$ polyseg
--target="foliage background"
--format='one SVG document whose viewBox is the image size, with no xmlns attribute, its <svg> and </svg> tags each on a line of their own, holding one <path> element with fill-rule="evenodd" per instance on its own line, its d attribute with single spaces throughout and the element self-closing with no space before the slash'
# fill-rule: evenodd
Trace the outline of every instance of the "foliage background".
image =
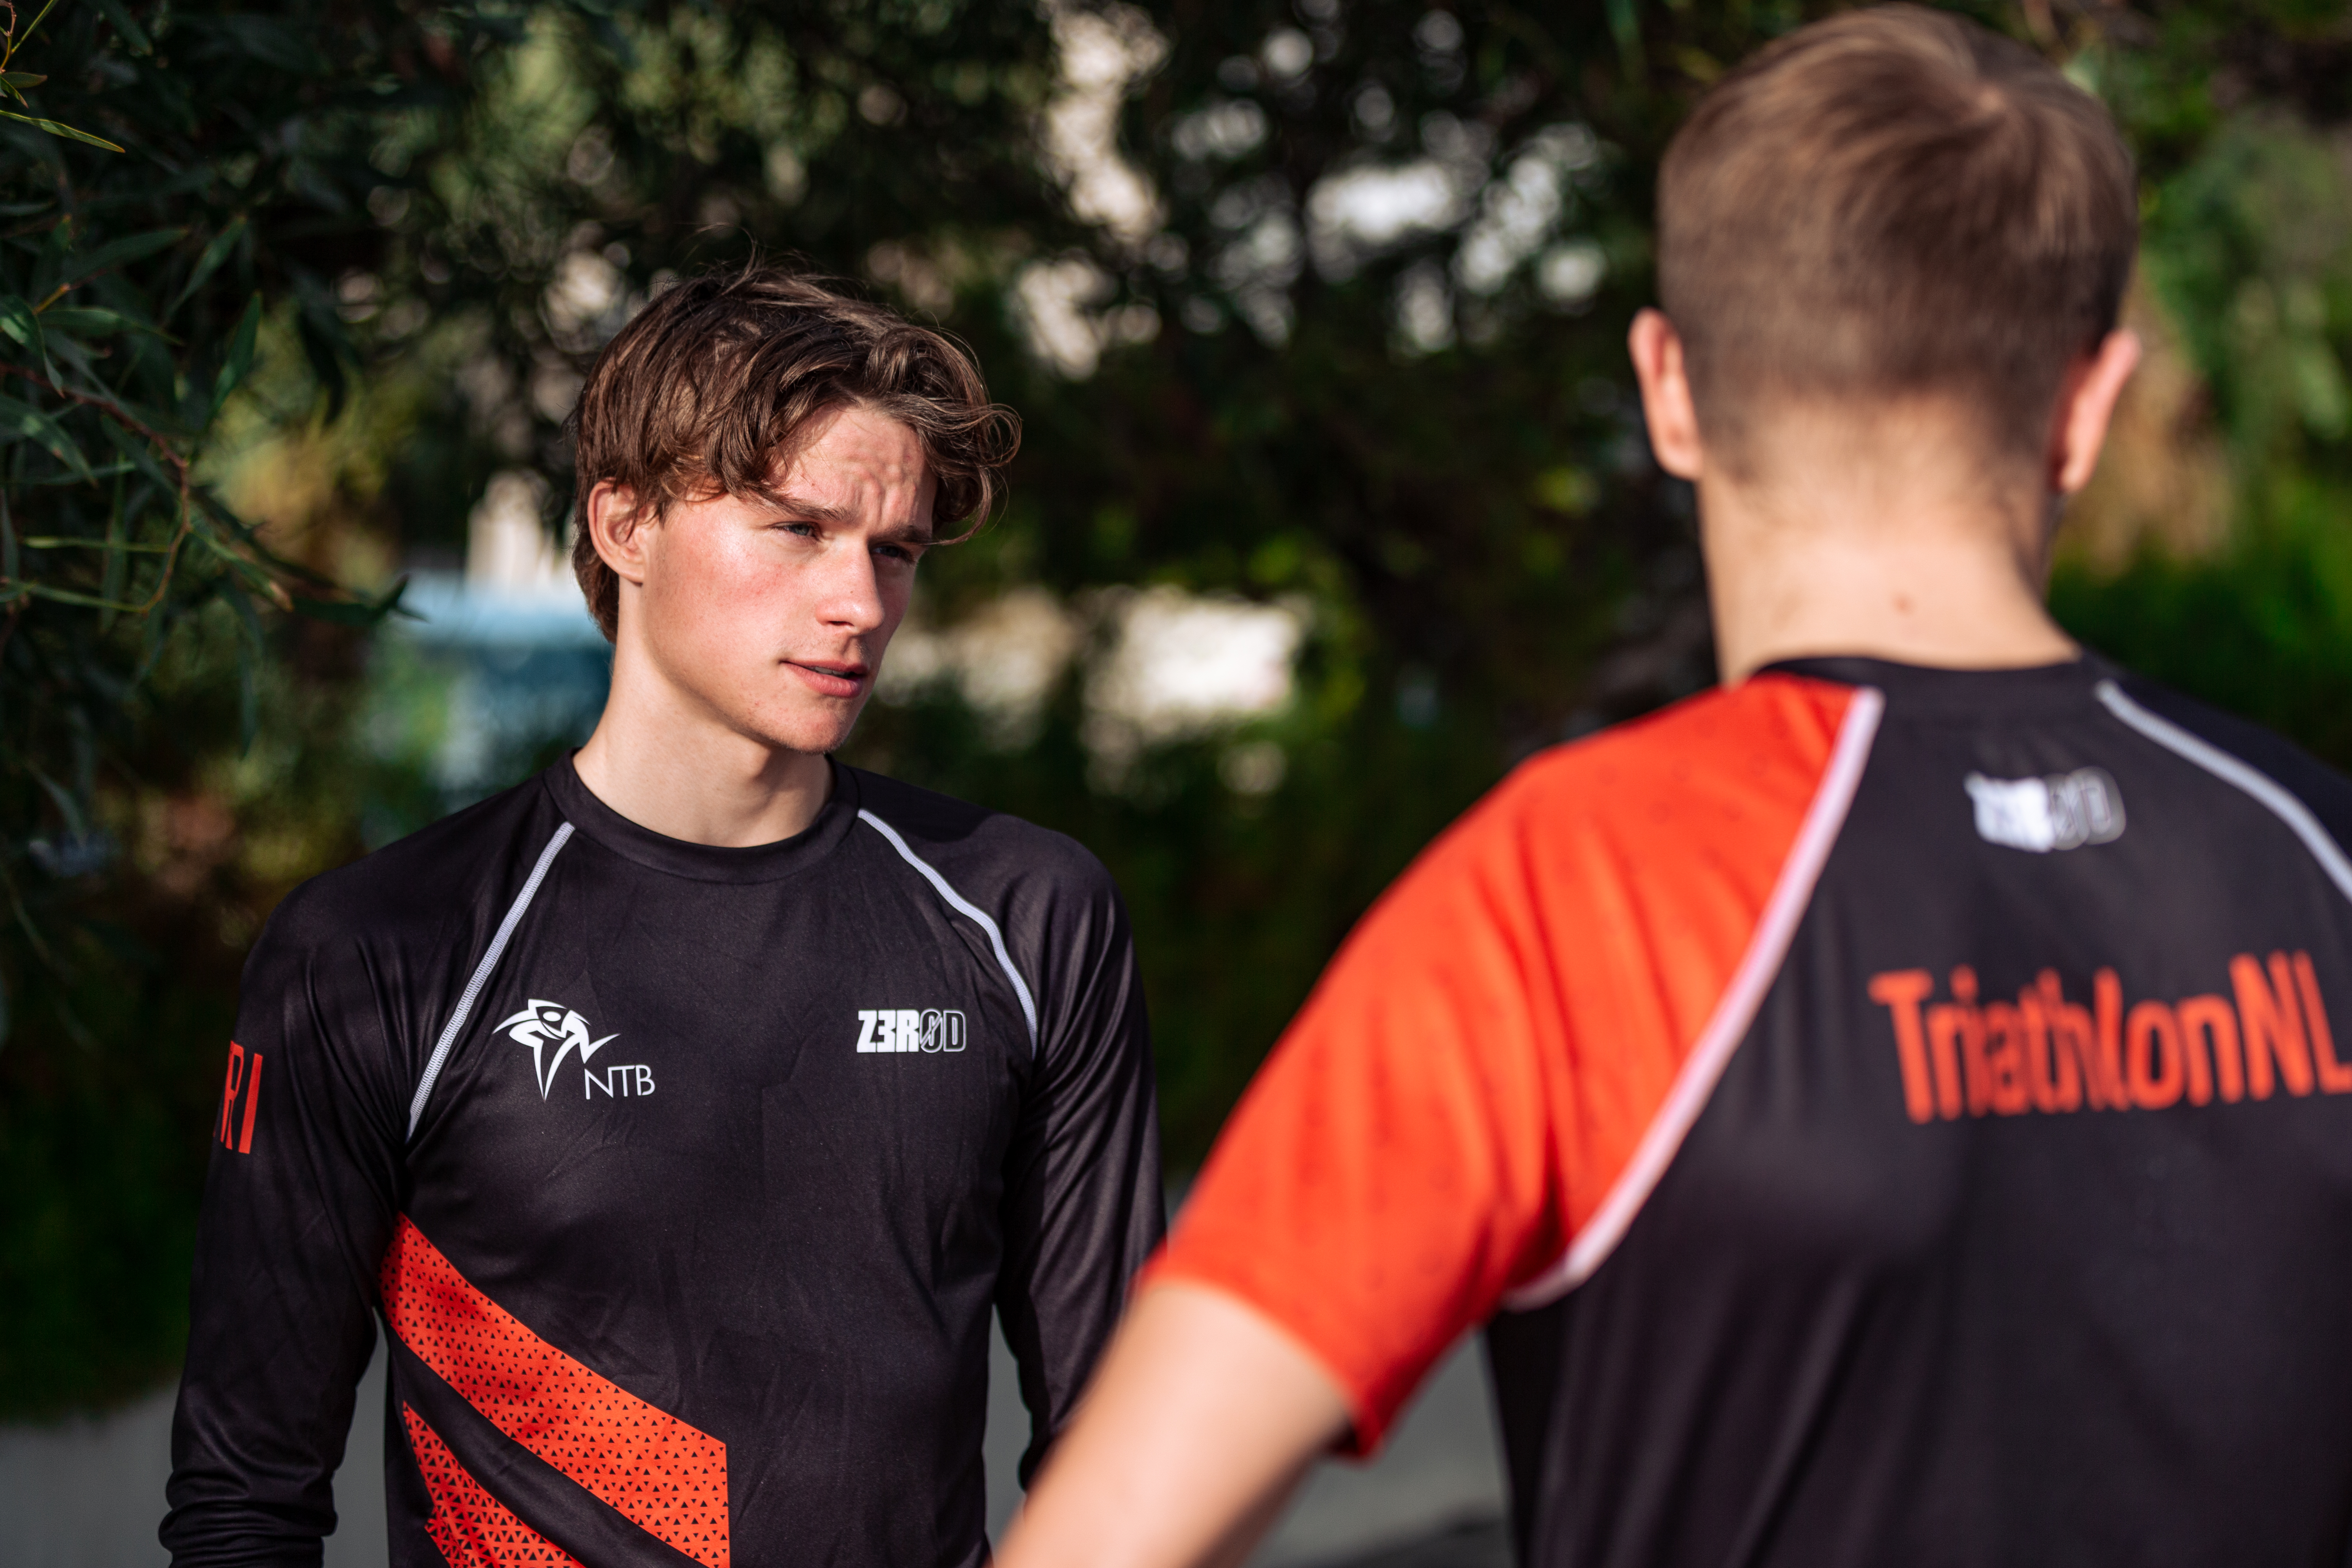
<svg viewBox="0 0 2352 1568">
<path fill-rule="evenodd" d="M 1156 585 L 1305 606 L 1309 624 L 1292 704 L 1244 726 L 1166 739 L 1107 769 L 1082 656 L 1013 726 L 944 679 L 870 711 L 855 759 L 1071 831 L 1111 864 L 1134 910 L 1153 1005 L 1171 1153 L 1192 1160 L 1346 927 L 1421 844 L 1520 756 L 1704 686 L 1711 663 L 1688 495 L 1649 466 L 1620 345 L 1649 288 L 1649 186 L 1664 137 L 1724 65 L 1827 7 L 1765 0 L 1613 0 L 1585 7 L 1343 0 L 1128 5 L 515 0 L 415 14 L 390 4 L 64 3 L 20 40 L 27 109 L 121 142 L 120 154 L 0 121 L 0 293 L 54 321 L 51 375 L 0 298 L 11 397 L 97 455 L 85 481 L 38 423 L 0 406 L 7 559 L 0 563 L 0 867 L 9 879 L 0 1121 L 0 1414 L 97 1405 L 148 1386 L 177 1359 L 194 1200 L 241 954 L 286 889 L 446 805 L 415 751 L 383 743 L 383 714 L 436 700 L 373 621 L 404 563 L 453 555 L 493 473 L 540 471 L 557 530 L 570 479 L 559 423 L 593 350 L 666 277 L 759 253 L 793 257 L 942 322 L 971 343 L 1029 432 L 1006 514 L 925 568 L 924 616 L 952 628 L 1021 589 L 1049 593 L 1097 652 L 1118 593 Z M 2352 408 L 2342 365 L 2352 339 L 2352 17 L 2312 0 L 1962 6 L 2052 55 L 2115 109 L 2141 155 L 2147 237 L 2133 318 L 2154 344 L 2053 587 L 2061 617 L 2091 643 L 2352 765 Z M 221 546 L 189 553 L 149 616 L 51 595 L 126 603 L 181 523 L 174 468 L 156 486 L 89 411 L 26 380 L 133 401 L 190 472 L 191 507 Z M 1273 784 L 1234 785 L 1242 747 L 1279 760 Z M 62 303 L 43 299 L 78 258 L 106 257 Z"/>
</svg>

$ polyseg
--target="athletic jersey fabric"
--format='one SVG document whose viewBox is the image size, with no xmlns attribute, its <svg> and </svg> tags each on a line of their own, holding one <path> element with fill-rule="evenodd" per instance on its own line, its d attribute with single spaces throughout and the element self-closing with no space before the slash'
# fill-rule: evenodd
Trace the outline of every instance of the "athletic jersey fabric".
<svg viewBox="0 0 2352 1568">
<path fill-rule="evenodd" d="M 386 1480 L 394 1567 L 572 1563 L 971 1565 L 985 1559 L 982 1459 L 992 1305 L 1000 1312 L 1035 1428 L 1024 1480 L 1068 1413 L 1163 1223 L 1149 1040 L 1125 912 L 1100 864 L 1063 837 L 845 766 L 814 825 L 790 841 L 740 850 L 681 844 L 632 824 L 593 798 L 569 763 L 295 891 L 250 958 L 205 1193 L 164 1542 L 179 1564 L 316 1563 L 333 1519 L 330 1489 L 379 1312 L 390 1333 Z"/>
<path fill-rule="evenodd" d="M 1521 1562 L 1533 1567 L 2345 1563 L 2352 1505 L 2352 785 L 2267 734 L 2147 687 L 2096 659 L 2022 671 L 1953 672 L 1844 658 L 1797 662 L 1528 763 L 1434 845 L 1354 932 L 1235 1116 L 1150 1275 L 1233 1292 L 1297 1337 L 1348 1391 L 1359 1445 L 1374 1446 L 1421 1375 L 1464 1330 L 1487 1321 Z"/>
</svg>

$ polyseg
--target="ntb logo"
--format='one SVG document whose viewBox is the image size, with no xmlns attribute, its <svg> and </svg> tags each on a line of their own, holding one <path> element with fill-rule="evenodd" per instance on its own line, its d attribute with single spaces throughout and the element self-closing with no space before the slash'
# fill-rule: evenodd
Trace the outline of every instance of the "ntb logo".
<svg viewBox="0 0 2352 1568">
<path fill-rule="evenodd" d="M 611 1098 L 642 1098 L 655 1093 L 654 1075 L 649 1066 L 638 1064 L 609 1064 L 601 1073 L 589 1065 L 598 1051 L 618 1036 L 614 1032 L 593 1039 L 591 1027 L 582 1015 L 561 1003 L 533 998 L 525 1008 L 499 1024 L 498 1029 L 531 1051 L 533 1075 L 544 1100 L 549 1097 L 560 1066 L 568 1058 L 576 1058 L 582 1068 L 584 1099 L 593 1099 L 599 1089 Z"/>
<path fill-rule="evenodd" d="M 966 1016 L 959 1010 L 931 1009 L 859 1009 L 857 1015 L 859 1028 L 856 1047 L 857 1053 L 961 1052 L 967 1047 Z"/>
</svg>

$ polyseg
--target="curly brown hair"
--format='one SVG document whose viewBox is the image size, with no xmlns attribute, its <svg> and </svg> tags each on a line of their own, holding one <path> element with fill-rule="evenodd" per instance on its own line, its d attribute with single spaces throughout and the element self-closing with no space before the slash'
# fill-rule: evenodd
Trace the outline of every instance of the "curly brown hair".
<svg viewBox="0 0 2352 1568">
<path fill-rule="evenodd" d="M 1017 414 L 991 401 L 979 366 L 961 343 L 880 306 L 846 296 L 823 279 L 758 264 L 685 280 L 662 293 L 603 349 L 592 367 L 569 421 L 576 453 L 574 572 L 592 613 L 609 640 L 617 635 L 618 578 L 597 553 L 585 522 L 588 497 L 600 481 L 626 486 L 656 519 L 674 501 L 719 495 L 771 499 L 780 460 L 791 458 L 813 418 L 841 405 L 866 405 L 905 425 L 918 437 L 937 486 L 934 511 L 945 522 L 977 526 L 987 518 L 1021 438 Z"/>
</svg>

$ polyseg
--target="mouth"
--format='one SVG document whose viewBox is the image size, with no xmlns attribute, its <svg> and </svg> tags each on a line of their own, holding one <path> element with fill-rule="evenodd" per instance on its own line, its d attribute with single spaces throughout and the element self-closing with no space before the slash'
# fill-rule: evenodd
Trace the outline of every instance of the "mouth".
<svg viewBox="0 0 2352 1568">
<path fill-rule="evenodd" d="M 852 662 L 785 660 L 787 667 L 797 672 L 805 683 L 822 695 L 838 698 L 854 698 L 863 691 L 872 674 L 871 666 Z"/>
</svg>

